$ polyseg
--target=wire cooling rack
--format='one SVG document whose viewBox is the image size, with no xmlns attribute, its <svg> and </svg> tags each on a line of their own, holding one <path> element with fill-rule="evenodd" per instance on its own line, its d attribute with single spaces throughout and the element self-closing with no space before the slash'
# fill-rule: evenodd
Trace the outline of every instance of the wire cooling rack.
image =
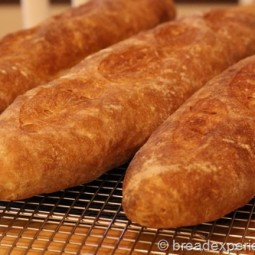
<svg viewBox="0 0 255 255">
<path fill-rule="evenodd" d="M 23 201 L 8 202 L 0 202 L 0 254 L 37 255 L 41 254 L 50 255 L 66 254 L 103 255 L 138 255 L 149 254 L 153 255 L 176 254 L 254 254 L 251 248 L 245 251 L 214 250 L 190 251 L 174 250 L 172 243 L 206 243 L 222 245 L 232 243 L 251 244 L 255 243 L 255 216 L 254 212 L 255 204 L 254 200 L 244 207 L 217 221 L 203 224 L 193 227 L 174 229 L 160 229 L 144 228 L 129 221 L 126 217 L 121 207 L 122 189 L 122 182 L 126 167 L 124 166 L 107 173 L 94 182 L 51 194 L 37 196 Z"/>
</svg>

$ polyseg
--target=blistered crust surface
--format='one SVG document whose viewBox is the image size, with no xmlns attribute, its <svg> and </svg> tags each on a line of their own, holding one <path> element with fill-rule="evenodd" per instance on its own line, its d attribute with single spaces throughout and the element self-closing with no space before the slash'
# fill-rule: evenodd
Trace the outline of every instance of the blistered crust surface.
<svg viewBox="0 0 255 255">
<path fill-rule="evenodd" d="M 153 27 L 160 23 L 173 18 L 175 14 L 173 4 L 171 0 L 164 1 L 150 0 L 91 0 L 86 4 L 51 18 L 34 28 L 10 34 L 0 40 L 0 111 L 4 110 L 17 96 L 32 88 L 54 79 L 71 67 L 90 54 L 115 43 L 136 33 Z"/>
<path fill-rule="evenodd" d="M 161 125 L 137 154 L 129 167 L 124 184 L 124 200 L 123 204 L 126 212 L 131 219 L 143 225 L 153 227 L 176 227 L 193 225 L 217 219 L 248 202 L 254 196 L 255 190 L 254 181 L 255 171 L 254 167 L 255 159 L 255 109 L 254 105 L 255 87 L 255 57 L 251 57 L 240 62 L 212 80 L 195 94 Z"/>
<path fill-rule="evenodd" d="M 153 131 L 195 91 L 206 81 L 238 59 L 255 52 L 255 39 L 250 35 L 255 26 L 255 17 L 242 13 L 244 21 L 237 20 L 229 11 L 218 11 L 211 14 L 222 17 L 217 21 L 222 23 L 222 27 L 212 28 L 208 25 L 207 17 L 196 16 L 169 23 L 164 24 L 151 31 L 143 33 L 88 57 L 64 76 L 45 85 L 29 91 L 24 95 L 17 98 L 14 103 L 0 116 L 0 150 L 5 157 L 0 157 L 1 169 L 2 176 L 6 176 L 0 187 L 0 199 L 14 199 L 27 197 L 44 192 L 49 192 L 87 182 L 96 178 L 104 172 L 129 160 L 145 142 Z M 233 43 L 239 46 L 239 52 L 229 50 Z M 254 18 L 254 24 L 247 24 L 244 20 Z M 242 39 L 249 37 L 250 41 L 242 44 Z"/>
</svg>

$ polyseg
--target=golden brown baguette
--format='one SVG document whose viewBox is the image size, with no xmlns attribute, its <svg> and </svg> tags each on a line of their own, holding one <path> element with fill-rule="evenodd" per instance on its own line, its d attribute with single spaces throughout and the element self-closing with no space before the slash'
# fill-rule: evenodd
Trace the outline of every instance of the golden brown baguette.
<svg viewBox="0 0 255 255">
<path fill-rule="evenodd" d="M 195 16 L 164 24 L 152 30 L 136 36 L 107 49 L 90 56 L 73 69 L 66 75 L 46 85 L 34 89 L 19 97 L 15 101 L 0 117 L 0 173 L 1 177 L 0 188 L 0 200 L 10 200 L 24 198 L 43 192 L 50 192 L 90 181 L 96 178 L 106 171 L 129 160 L 157 127 L 195 91 L 214 75 L 219 73 L 229 65 L 246 56 L 255 52 L 255 14 L 240 12 L 238 16 L 231 10 L 212 11 L 204 16 Z"/>
<path fill-rule="evenodd" d="M 193 225 L 216 219 L 247 203 L 255 195 L 255 106 L 254 102 L 255 88 L 255 55 L 240 62 L 210 81 L 187 101 L 155 131 L 147 142 L 136 155 L 129 167 L 124 181 L 123 204 L 127 216 L 132 220 L 146 226 L 161 228 L 166 228 Z"/>
<path fill-rule="evenodd" d="M 62 14 L 52 17 L 34 28 L 17 32 L 9 35 L 0 40 L 0 112 L 4 110 L 17 96 L 32 88 L 45 83 L 53 79 L 67 69 L 73 66 L 88 55 L 141 31 L 154 27 L 158 24 L 173 18 L 175 14 L 172 0 L 90 0 L 88 3 L 76 8 L 71 9 Z"/>
</svg>

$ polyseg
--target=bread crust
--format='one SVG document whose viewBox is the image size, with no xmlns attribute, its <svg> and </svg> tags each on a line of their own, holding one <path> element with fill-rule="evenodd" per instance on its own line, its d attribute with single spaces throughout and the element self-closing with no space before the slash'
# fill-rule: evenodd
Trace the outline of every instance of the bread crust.
<svg viewBox="0 0 255 255">
<path fill-rule="evenodd" d="M 88 57 L 64 76 L 40 87 L 36 88 L 17 98 L 13 104 L 0 116 L 0 159 L 1 171 L 0 200 L 11 200 L 29 197 L 40 193 L 51 192 L 94 180 L 106 171 L 128 161 L 145 142 L 153 131 L 195 91 L 208 79 L 218 73 L 238 59 L 255 52 L 255 36 L 252 32 L 255 27 L 255 16 L 240 11 L 238 19 L 231 11 L 222 10 L 213 12 L 204 16 L 199 15 L 164 24 L 150 31 L 142 33 L 129 39 Z M 215 16 L 216 22 L 209 21 Z"/>
<path fill-rule="evenodd" d="M 129 167 L 124 181 L 123 204 L 127 216 L 132 220 L 144 226 L 160 228 L 169 228 L 194 225 L 209 221 L 215 220 L 246 204 L 255 194 L 254 178 L 255 174 L 254 166 L 255 162 L 255 120 L 254 116 L 255 112 L 254 100 L 255 90 L 255 55 L 240 62 L 213 79 L 191 97 L 154 132 L 148 141 L 138 152 Z"/>
<path fill-rule="evenodd" d="M 4 110 L 17 96 L 32 88 L 45 83 L 57 77 L 87 56 L 101 49 L 109 46 L 141 31 L 149 29 L 154 27 L 158 24 L 171 19 L 175 17 L 175 11 L 172 0 L 90 0 L 88 3 L 72 9 L 51 18 L 31 29 L 19 31 L 8 35 L 0 40 L 0 112 Z"/>
</svg>

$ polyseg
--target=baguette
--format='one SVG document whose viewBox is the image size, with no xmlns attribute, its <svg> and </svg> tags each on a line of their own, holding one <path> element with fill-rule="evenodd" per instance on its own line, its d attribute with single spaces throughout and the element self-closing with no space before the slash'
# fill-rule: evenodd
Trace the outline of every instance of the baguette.
<svg viewBox="0 0 255 255">
<path fill-rule="evenodd" d="M 144 144 L 152 132 L 196 90 L 202 86 L 206 81 L 239 59 L 255 52 L 255 14 L 239 12 L 237 17 L 235 10 L 219 10 L 203 15 L 194 16 L 163 24 L 155 29 L 140 34 L 88 57 L 64 76 L 40 87 L 36 88 L 17 98 L 13 104 L 7 108 L 0 117 L 0 167 L 0 200 L 11 200 L 25 198 L 41 193 L 51 192 L 94 180 L 106 171 L 118 166 L 131 159 L 139 148 Z"/>
<path fill-rule="evenodd" d="M 6 36 L 0 40 L 0 112 L 4 110 L 17 96 L 32 88 L 45 83 L 57 77 L 68 69 L 76 64 L 88 55 L 128 37 L 142 30 L 150 29 L 160 23 L 173 18 L 175 14 L 173 2 L 170 0 L 91 0 L 88 3 L 76 8 L 71 9 L 62 14 L 50 18 L 36 27 L 27 30 L 23 30 Z"/>
<path fill-rule="evenodd" d="M 237 208 L 246 204 L 255 195 L 255 171 L 254 167 L 255 161 L 255 109 L 254 105 L 255 83 L 255 55 L 240 62 L 213 79 L 197 92 L 159 127 L 137 154 L 129 167 L 124 184 L 124 194 L 123 203 L 125 211 L 130 219 L 145 226 L 165 228 L 193 225 L 217 219 Z"/>
</svg>

